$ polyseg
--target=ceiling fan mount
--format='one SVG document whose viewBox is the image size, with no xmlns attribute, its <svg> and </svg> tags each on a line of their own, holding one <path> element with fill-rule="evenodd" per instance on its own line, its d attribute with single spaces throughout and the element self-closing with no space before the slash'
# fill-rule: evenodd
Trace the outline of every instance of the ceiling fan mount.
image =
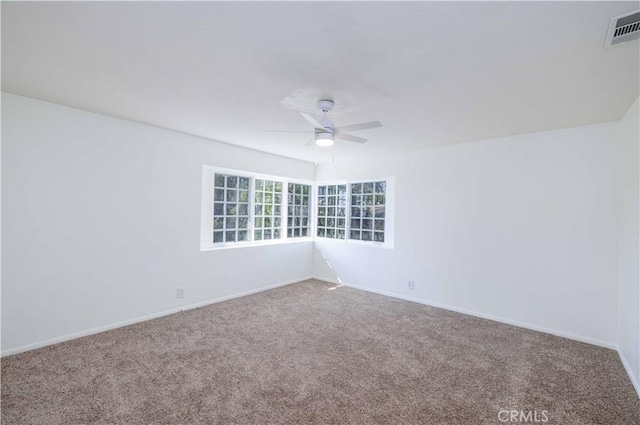
<svg viewBox="0 0 640 425">
<path fill-rule="evenodd" d="M 318 100 L 317 105 L 322 112 L 325 113 L 331 111 L 335 105 L 333 100 Z"/>
</svg>

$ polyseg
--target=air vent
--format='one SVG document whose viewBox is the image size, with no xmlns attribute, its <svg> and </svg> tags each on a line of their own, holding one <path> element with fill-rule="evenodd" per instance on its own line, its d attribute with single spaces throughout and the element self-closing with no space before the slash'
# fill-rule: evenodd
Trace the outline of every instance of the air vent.
<svg viewBox="0 0 640 425">
<path fill-rule="evenodd" d="M 613 46 L 622 43 L 631 41 L 640 38 L 640 10 L 632 12 L 611 19 L 604 48 Z"/>
</svg>

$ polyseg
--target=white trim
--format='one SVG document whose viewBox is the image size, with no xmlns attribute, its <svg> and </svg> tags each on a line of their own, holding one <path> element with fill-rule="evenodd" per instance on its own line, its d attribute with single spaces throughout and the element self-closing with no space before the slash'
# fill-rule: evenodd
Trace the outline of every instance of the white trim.
<svg viewBox="0 0 640 425">
<path fill-rule="evenodd" d="M 366 287 L 322 277 L 314 276 L 313 278 L 352 288 L 400 299 L 447 310 L 476 317 L 540 332 L 602 347 L 612 349 L 617 351 L 617 345 L 599 340 L 562 331 L 546 328 L 531 324 L 500 317 L 439 303 L 395 293 Z"/>
<path fill-rule="evenodd" d="M 295 279 L 246 291 L 180 307 L 154 313 L 85 330 L 61 336 L 14 348 L 5 350 L 0 353 L 0 357 L 4 357 L 71 340 L 134 324 L 178 313 L 184 311 L 202 307 L 209 305 L 226 301 L 280 287 L 304 281 L 313 278 L 309 276 Z"/>
<path fill-rule="evenodd" d="M 624 368 L 639 398 L 640 398 L 640 384 L 632 372 L 631 366 L 629 364 L 626 359 L 626 358 L 622 352 L 622 351 L 618 350 L 618 353 Z"/>
</svg>

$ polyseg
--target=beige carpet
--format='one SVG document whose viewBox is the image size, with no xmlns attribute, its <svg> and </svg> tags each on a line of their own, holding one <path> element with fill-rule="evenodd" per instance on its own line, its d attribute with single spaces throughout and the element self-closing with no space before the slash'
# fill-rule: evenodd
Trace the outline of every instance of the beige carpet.
<svg viewBox="0 0 640 425">
<path fill-rule="evenodd" d="M 408 424 L 500 424 L 500 410 L 516 410 L 557 425 L 640 425 L 640 403 L 615 351 L 361 291 L 314 281 L 305 282 L 32 351 L 2 359 L 2 424 Z"/>
</svg>

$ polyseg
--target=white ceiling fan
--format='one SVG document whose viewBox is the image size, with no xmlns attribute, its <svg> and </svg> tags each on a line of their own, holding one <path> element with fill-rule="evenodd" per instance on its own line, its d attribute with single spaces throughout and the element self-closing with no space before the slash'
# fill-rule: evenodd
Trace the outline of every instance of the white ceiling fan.
<svg viewBox="0 0 640 425">
<path fill-rule="evenodd" d="M 323 114 L 321 118 L 317 119 L 312 115 L 305 112 L 299 113 L 314 127 L 314 131 L 301 131 L 304 132 L 312 132 L 315 134 L 307 144 L 307 146 L 315 142 L 316 146 L 326 147 L 334 145 L 335 139 L 339 139 L 357 143 L 366 143 L 367 139 L 349 134 L 348 132 L 364 130 L 373 128 L 382 127 L 381 121 L 376 121 L 337 127 L 334 124 L 328 117 L 327 113 L 334 108 L 334 102 L 331 100 L 319 100 L 317 104 Z"/>
</svg>

